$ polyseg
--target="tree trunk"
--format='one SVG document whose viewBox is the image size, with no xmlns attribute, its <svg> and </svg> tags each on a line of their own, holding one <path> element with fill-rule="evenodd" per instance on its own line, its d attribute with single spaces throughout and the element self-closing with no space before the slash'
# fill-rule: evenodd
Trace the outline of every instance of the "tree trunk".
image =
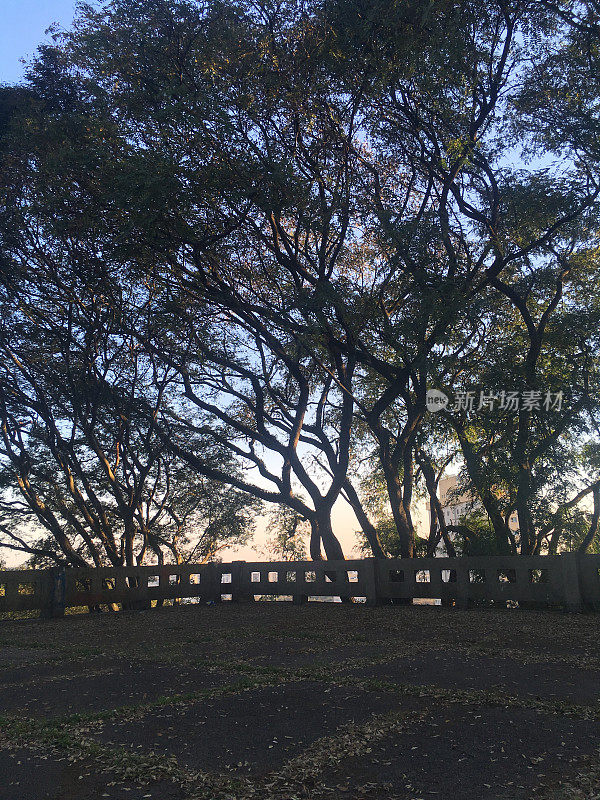
<svg viewBox="0 0 600 800">
<path fill-rule="evenodd" d="M 384 461 L 382 458 L 382 464 L 386 481 L 389 499 L 395 524 L 398 532 L 401 558 L 412 558 L 414 553 L 414 529 L 409 518 L 407 516 L 403 498 L 402 483 L 399 476 L 397 466 L 395 466 L 388 460 Z"/>
<path fill-rule="evenodd" d="M 377 531 L 374 525 L 372 524 L 361 503 L 357 493 L 350 481 L 346 479 L 344 487 L 347 497 L 364 534 L 371 548 L 373 557 L 385 559 L 386 555 L 381 545 Z"/>
<path fill-rule="evenodd" d="M 438 483 L 435 478 L 435 473 L 432 464 L 425 454 L 421 452 L 418 456 L 423 475 L 424 476 L 430 500 L 432 519 L 432 523 L 436 519 L 439 526 L 440 535 L 444 542 L 448 557 L 456 558 L 456 551 L 453 543 L 450 538 L 441 503 L 437 493 Z M 430 543 L 428 551 L 428 555 L 433 556 L 439 540 L 437 536 L 431 553 L 431 533 L 430 535 Z"/>
<path fill-rule="evenodd" d="M 579 552 L 585 553 L 592 543 L 598 532 L 600 516 L 600 487 L 596 486 L 593 491 L 594 510 L 589 530 L 582 542 L 579 548 Z"/>
<path fill-rule="evenodd" d="M 331 508 L 317 511 L 311 516 L 309 521 L 311 526 L 310 553 L 312 560 L 323 560 L 323 556 L 321 550 L 321 542 L 322 542 L 326 559 L 331 560 L 344 560 L 344 555 L 340 544 L 333 532 L 331 522 Z"/>
<path fill-rule="evenodd" d="M 503 553 L 510 549 L 509 537 L 508 533 L 509 529 L 507 523 L 502 516 L 498 502 L 485 478 L 485 466 L 469 441 L 464 430 L 453 417 L 448 418 L 457 434 L 470 479 L 492 524 L 498 553 Z"/>
<path fill-rule="evenodd" d="M 517 489 L 516 506 L 519 523 L 519 531 L 522 555 L 531 555 L 535 549 L 536 544 L 533 527 L 533 523 L 529 507 L 529 499 L 531 495 L 531 471 L 528 462 L 525 461 L 519 464 L 519 470 L 517 480 Z"/>
</svg>

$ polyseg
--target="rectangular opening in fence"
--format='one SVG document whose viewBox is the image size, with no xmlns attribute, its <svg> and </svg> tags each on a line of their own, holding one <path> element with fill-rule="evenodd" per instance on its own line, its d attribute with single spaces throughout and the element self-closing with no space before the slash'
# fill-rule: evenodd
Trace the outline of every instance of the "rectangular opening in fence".
<svg viewBox="0 0 600 800">
<path fill-rule="evenodd" d="M 508 569 L 506 570 L 498 570 L 498 582 L 503 583 L 516 583 L 516 570 L 512 569 Z"/>
<path fill-rule="evenodd" d="M 221 578 L 221 583 L 224 584 L 232 583 L 232 574 L 230 573 L 222 573 Z"/>
<path fill-rule="evenodd" d="M 331 583 L 336 582 L 337 578 L 336 574 L 332 572 L 326 572 L 325 575 L 325 582 L 327 582 Z"/>
<path fill-rule="evenodd" d="M 75 579 L 75 590 L 79 592 L 86 592 L 90 591 L 91 585 L 90 587 L 91 581 L 88 579 Z"/>
<path fill-rule="evenodd" d="M 5 588 L 5 584 L 0 584 L 0 597 L 5 596 L 6 592 Z"/>
<path fill-rule="evenodd" d="M 357 570 L 348 570 L 347 573 L 348 582 L 353 583 L 357 583 L 359 580 L 359 575 Z"/>
<path fill-rule="evenodd" d="M 273 583 L 274 583 L 278 582 L 279 578 L 278 572 L 272 571 L 268 573 L 268 582 Z"/>
<path fill-rule="evenodd" d="M 342 603 L 340 596 L 319 596 L 321 595 L 313 596 L 308 595 L 308 603 Z"/>
<path fill-rule="evenodd" d="M 102 579 L 102 589 L 112 591 L 116 588 L 116 582 L 114 577 L 109 576 Z"/>
<path fill-rule="evenodd" d="M 441 581 L 444 583 L 456 582 L 456 570 L 440 570 Z"/>
<path fill-rule="evenodd" d="M 469 570 L 469 582 L 471 583 L 478 584 L 485 583 L 486 578 L 485 574 L 485 570 Z"/>
<path fill-rule="evenodd" d="M 158 575 L 153 575 L 155 576 L 148 576 L 147 583 L 148 588 L 154 588 L 159 587 L 160 583 L 160 579 Z"/>
<path fill-rule="evenodd" d="M 305 571 L 305 582 L 316 582 L 316 573 L 313 571 Z"/>
<path fill-rule="evenodd" d="M 430 583 L 430 570 L 415 570 L 415 581 L 418 583 Z"/>
<path fill-rule="evenodd" d="M 232 601 L 233 597 L 233 595 L 231 594 L 221 594 L 221 600 L 224 601 Z"/>
<path fill-rule="evenodd" d="M 389 582 L 402 582 L 405 580 L 404 571 L 402 570 L 389 570 Z"/>
<path fill-rule="evenodd" d="M 179 575 L 175 574 L 171 574 L 170 576 L 169 574 L 169 584 L 170 586 L 177 585 L 179 582 Z"/>
<path fill-rule="evenodd" d="M 286 574 L 286 582 L 290 583 L 291 582 L 295 582 L 296 580 L 296 571 L 287 571 Z"/>
<path fill-rule="evenodd" d="M 200 584 L 201 577 L 201 573 L 191 573 L 189 576 L 189 583 L 192 585 L 196 585 Z"/>
<path fill-rule="evenodd" d="M 544 583 L 548 582 L 548 569 L 533 569 L 529 571 L 529 582 L 533 584 Z"/>
<path fill-rule="evenodd" d="M 26 582 L 28 583 L 19 583 L 17 587 L 17 593 L 21 595 L 31 595 L 35 594 L 35 583 Z"/>
<path fill-rule="evenodd" d="M 260 582 L 261 580 L 261 573 L 258 571 L 254 571 L 252 572 L 251 573 L 251 582 Z"/>
<path fill-rule="evenodd" d="M 293 595 L 252 595 L 255 602 L 289 602 L 293 601 Z"/>
</svg>

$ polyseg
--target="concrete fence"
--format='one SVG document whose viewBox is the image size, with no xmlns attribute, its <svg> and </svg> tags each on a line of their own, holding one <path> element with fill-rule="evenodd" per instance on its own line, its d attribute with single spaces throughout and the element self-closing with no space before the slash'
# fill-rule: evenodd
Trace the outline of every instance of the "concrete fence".
<svg viewBox="0 0 600 800">
<path fill-rule="evenodd" d="M 285 597 L 298 604 L 319 597 L 361 598 L 371 605 L 424 598 L 451 600 L 464 607 L 475 601 L 492 601 L 503 605 L 510 600 L 523 606 L 555 605 L 574 610 L 584 608 L 600 609 L 600 556 L 570 553 L 556 556 L 395 559 L 373 559 L 311 562 L 243 562 L 90 569 L 75 568 L 0 572 L 0 612 L 34 610 L 39 609 L 43 617 L 61 616 L 66 608 L 118 604 L 125 608 L 149 608 L 153 600 L 196 598 L 198 602 L 250 602 L 261 596 Z"/>
</svg>

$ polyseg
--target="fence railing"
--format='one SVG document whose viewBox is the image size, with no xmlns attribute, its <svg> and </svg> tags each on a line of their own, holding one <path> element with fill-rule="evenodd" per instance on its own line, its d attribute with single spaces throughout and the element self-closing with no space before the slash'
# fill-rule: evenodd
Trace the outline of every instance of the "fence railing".
<svg viewBox="0 0 600 800">
<path fill-rule="evenodd" d="M 68 607 L 115 605 L 125 608 L 149 608 L 153 601 L 195 598 L 200 602 L 250 602 L 261 596 L 286 597 L 296 603 L 304 603 L 310 598 L 337 597 L 341 599 L 360 598 L 372 605 L 399 600 L 409 601 L 421 598 L 453 600 L 464 607 L 472 601 L 516 602 L 522 605 L 561 605 L 570 609 L 600 608 L 600 556 L 569 553 L 555 556 L 392 559 L 367 559 L 342 561 L 242 562 L 89 569 L 75 568 L 0 572 L 0 612 L 40 609 L 43 616 L 61 616 Z"/>
</svg>

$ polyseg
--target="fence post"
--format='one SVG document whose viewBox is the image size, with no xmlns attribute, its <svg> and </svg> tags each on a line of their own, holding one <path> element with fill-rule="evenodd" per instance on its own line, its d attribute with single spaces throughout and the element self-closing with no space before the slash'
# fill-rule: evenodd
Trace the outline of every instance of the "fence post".
<svg viewBox="0 0 600 800">
<path fill-rule="evenodd" d="M 467 563 L 466 565 L 462 564 L 456 568 L 456 608 L 463 610 L 469 608 L 469 599 L 470 575 L 469 564 Z"/>
<path fill-rule="evenodd" d="M 579 567 L 580 585 L 583 604 L 585 609 L 600 611 L 600 556 L 588 554 L 579 554 Z"/>
<path fill-rule="evenodd" d="M 205 565 L 206 578 L 206 582 L 208 585 L 208 589 L 203 595 L 203 600 L 209 604 L 221 602 L 221 578 L 219 568 L 219 564 L 216 562 L 210 562 Z"/>
<path fill-rule="evenodd" d="M 292 601 L 293 605 L 303 605 L 308 603 L 308 594 L 301 593 L 300 590 L 296 592 L 292 592 Z M 297 568 L 296 571 L 296 580 L 294 588 L 298 587 L 301 583 L 304 588 L 305 584 L 304 578 L 305 572 L 305 566 L 304 563 L 301 569 Z"/>
<path fill-rule="evenodd" d="M 376 606 L 381 604 L 382 600 L 379 594 L 379 580 L 378 559 L 375 557 L 370 557 L 365 560 L 365 567 L 363 571 L 365 584 L 366 606 Z"/>
<path fill-rule="evenodd" d="M 231 563 L 231 586 L 232 602 L 251 602 L 253 599 L 253 595 L 250 591 L 250 587 L 244 585 L 244 580 L 246 576 L 244 567 L 246 563 L 245 561 L 235 561 Z"/>
<path fill-rule="evenodd" d="M 580 583 L 580 566 L 578 553 L 561 553 L 561 564 L 563 591 L 563 600 L 566 607 L 569 611 L 577 611 L 582 609 L 583 605 L 583 600 Z"/>
<path fill-rule="evenodd" d="M 65 612 L 66 586 L 66 571 L 64 567 L 58 567 L 50 570 L 48 578 L 49 583 L 47 597 L 47 603 L 42 607 L 40 617 L 46 619 L 63 617 Z"/>
</svg>

